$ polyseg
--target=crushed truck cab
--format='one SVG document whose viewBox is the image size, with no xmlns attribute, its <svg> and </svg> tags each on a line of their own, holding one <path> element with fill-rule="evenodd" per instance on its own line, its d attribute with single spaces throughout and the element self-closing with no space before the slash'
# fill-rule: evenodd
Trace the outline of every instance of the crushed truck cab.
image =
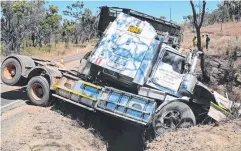
<svg viewBox="0 0 241 151">
<path fill-rule="evenodd" d="M 8 85 L 27 85 L 27 93 L 31 102 L 37 105 L 44 106 L 47 104 L 51 96 L 95 112 L 102 112 L 132 123 L 143 125 L 152 125 L 157 135 L 167 130 L 182 127 L 187 127 L 192 126 L 209 116 L 218 121 L 225 119 L 227 116 L 232 115 L 232 108 L 229 100 L 213 91 L 197 80 L 195 76 L 195 68 L 199 52 L 190 51 L 187 56 L 184 56 L 177 50 L 164 43 L 159 39 L 156 31 L 149 23 L 124 13 L 120 13 L 114 21 L 107 28 L 95 48 L 81 60 L 78 70 L 68 70 L 60 64 L 54 61 L 42 60 L 26 56 L 16 55 L 9 56 L 3 61 L 1 69 L 1 77 L 3 82 Z"/>
</svg>

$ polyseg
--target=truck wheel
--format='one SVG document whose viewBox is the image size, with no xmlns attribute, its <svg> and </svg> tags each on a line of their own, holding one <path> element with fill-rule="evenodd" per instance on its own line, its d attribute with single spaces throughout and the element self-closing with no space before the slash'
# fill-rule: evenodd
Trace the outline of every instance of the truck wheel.
<svg viewBox="0 0 241 151">
<path fill-rule="evenodd" d="M 3 64 L 2 63 L 1 74 L 1 78 L 4 83 L 8 85 L 16 85 L 20 80 L 22 72 L 22 69 L 20 64 L 17 60 L 13 58 L 8 58 L 10 59 L 5 60 Z"/>
<path fill-rule="evenodd" d="M 32 78 L 31 78 L 29 82 L 28 81 L 27 89 L 27 93 L 31 102 L 36 105 L 41 106 L 46 106 L 48 101 L 49 101 L 50 95 L 50 89 L 48 81 L 43 77 L 41 76 L 37 76 Z"/>
<path fill-rule="evenodd" d="M 156 134 L 157 135 L 163 134 L 164 133 L 173 129 L 180 128 L 190 127 L 195 125 L 196 124 L 196 120 L 194 114 L 191 109 L 187 104 L 180 102 L 173 102 L 166 105 L 154 116 L 153 123 L 153 127 Z"/>
</svg>

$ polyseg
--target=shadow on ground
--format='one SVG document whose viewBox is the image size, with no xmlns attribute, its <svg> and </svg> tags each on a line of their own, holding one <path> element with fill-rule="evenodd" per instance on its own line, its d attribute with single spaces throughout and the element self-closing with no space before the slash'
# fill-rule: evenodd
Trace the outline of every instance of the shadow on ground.
<svg viewBox="0 0 241 151">
<path fill-rule="evenodd" d="M 26 91 L 26 87 L 22 87 L 22 88 L 17 89 L 1 93 L 1 97 L 2 99 L 11 100 L 19 100 L 19 99 L 23 100 L 27 100 L 28 98 Z"/>
<path fill-rule="evenodd" d="M 130 124 L 121 120 L 105 114 L 98 112 L 95 113 L 81 108 L 79 107 L 66 102 L 62 102 L 55 101 L 54 105 L 52 106 L 51 110 L 55 111 L 61 114 L 66 117 L 70 118 L 75 121 L 76 121 L 77 125 L 85 128 L 92 132 L 96 137 L 100 137 L 107 145 L 107 150 L 110 151 L 143 151 L 145 148 L 145 144 L 143 135 L 144 133 L 142 128 L 132 124 Z"/>
</svg>

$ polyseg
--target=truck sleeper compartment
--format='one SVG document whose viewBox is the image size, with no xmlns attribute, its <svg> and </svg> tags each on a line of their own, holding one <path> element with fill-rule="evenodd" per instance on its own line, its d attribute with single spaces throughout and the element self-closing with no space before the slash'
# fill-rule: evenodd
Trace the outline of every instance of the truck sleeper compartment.
<svg viewBox="0 0 241 151">
<path fill-rule="evenodd" d="M 117 117 L 145 125 L 150 123 L 153 117 L 156 107 L 156 103 L 154 100 L 123 91 L 109 87 L 103 87 L 87 82 L 80 80 L 76 81 L 65 77 L 62 77 L 59 82 L 56 86 L 56 91 L 55 89 L 56 94 L 53 94 L 53 96 L 63 100 L 79 106 L 85 108 L 89 110 L 94 111 L 98 110 Z"/>
</svg>

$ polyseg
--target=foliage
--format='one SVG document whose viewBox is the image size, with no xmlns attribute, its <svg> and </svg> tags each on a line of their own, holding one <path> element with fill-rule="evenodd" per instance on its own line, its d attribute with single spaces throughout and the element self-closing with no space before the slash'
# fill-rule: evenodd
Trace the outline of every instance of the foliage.
<svg viewBox="0 0 241 151">
<path fill-rule="evenodd" d="M 1 21 L 1 40 L 6 46 L 6 55 L 13 52 L 18 53 L 20 49 L 20 45 L 21 45 L 24 38 L 29 36 L 31 35 L 31 31 L 34 27 L 39 19 L 35 19 L 38 18 L 42 18 L 38 15 L 42 14 L 40 12 L 42 11 L 39 6 L 43 5 L 43 1 L 28 1 L 30 2 L 22 1 L 3 1 L 1 4 L 1 9 L 2 7 L 1 14 L 2 12 Z"/>
<path fill-rule="evenodd" d="M 70 42 L 70 38 L 74 43 L 78 44 L 80 40 L 83 42 L 92 38 L 97 35 L 97 20 L 96 16 L 93 15 L 91 10 L 87 8 L 84 8 L 84 3 L 79 1 L 78 1 L 69 6 L 67 6 L 67 10 L 64 10 L 63 12 L 64 14 L 73 18 L 74 18 L 74 21 L 64 21 L 63 28 L 64 28 L 64 32 L 63 35 L 67 37 L 64 38 L 66 42 Z M 68 40 L 68 41 L 66 40 L 67 38 Z"/>
<path fill-rule="evenodd" d="M 72 6 L 67 6 L 67 10 L 65 10 L 63 11 L 64 15 L 70 16 L 76 19 L 77 20 L 81 20 L 82 14 L 82 10 L 84 6 L 83 2 L 77 1 L 74 3 L 70 5 Z"/>
<path fill-rule="evenodd" d="M 204 17 L 204 21 L 203 21 L 205 25 L 211 25 L 215 23 L 222 23 L 232 21 L 240 21 L 241 15 L 241 1 L 233 0 L 223 0 L 225 1 L 221 1 L 217 6 L 217 9 L 216 9 L 211 12 L 206 12 Z M 183 16 L 183 18 L 186 22 L 189 21 L 189 23 L 193 23 L 193 16 L 191 15 L 186 15 L 188 16 Z"/>
<path fill-rule="evenodd" d="M 13 53 L 18 53 L 29 47 L 43 47 L 47 46 L 49 47 L 48 51 L 50 51 L 53 43 L 57 44 L 58 42 L 73 43 L 79 43 L 80 40 L 85 41 L 91 38 L 95 37 L 97 29 L 97 18 L 92 13 L 90 9 L 84 8 L 84 3 L 79 1 L 75 2 L 69 6 L 67 6 L 67 10 L 64 11 L 64 15 L 70 16 L 72 18 L 62 20 L 62 16 L 59 13 L 59 8 L 53 5 L 49 5 L 47 9 L 44 5 L 45 1 L 41 0 L 33 1 L 26 1 L 5 1 L 1 2 L 1 40 L 2 46 L 4 46 L 6 55 Z"/>
</svg>

